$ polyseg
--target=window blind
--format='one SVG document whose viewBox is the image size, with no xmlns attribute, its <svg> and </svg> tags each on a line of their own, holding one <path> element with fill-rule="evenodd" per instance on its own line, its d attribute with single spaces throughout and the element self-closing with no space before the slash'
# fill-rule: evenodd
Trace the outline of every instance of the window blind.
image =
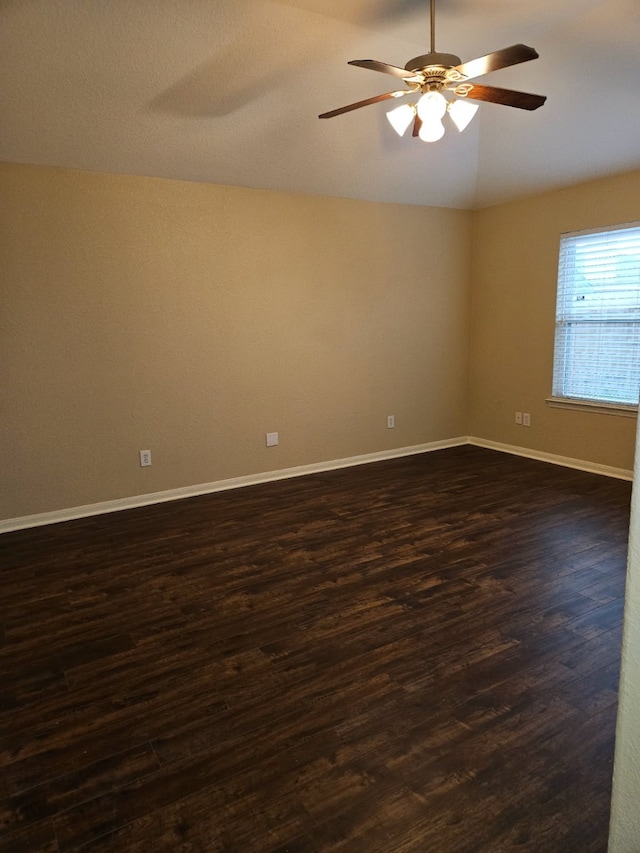
<svg viewBox="0 0 640 853">
<path fill-rule="evenodd" d="M 553 397 L 628 405 L 638 404 L 640 384 L 640 223 L 604 230 L 563 235 L 560 246 L 553 381 Z"/>
</svg>

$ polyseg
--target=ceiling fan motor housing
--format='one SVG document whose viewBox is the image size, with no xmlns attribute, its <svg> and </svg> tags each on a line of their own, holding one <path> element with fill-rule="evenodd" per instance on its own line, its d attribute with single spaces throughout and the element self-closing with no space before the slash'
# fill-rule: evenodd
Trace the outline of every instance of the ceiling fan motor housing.
<svg viewBox="0 0 640 853">
<path fill-rule="evenodd" d="M 423 92 L 432 91 L 440 91 L 449 83 L 461 81 L 466 78 L 455 67 L 461 64 L 461 60 L 457 55 L 433 52 L 411 59 L 407 64 L 404 69 L 413 72 L 419 77 L 420 87 Z"/>
<path fill-rule="evenodd" d="M 433 52 L 416 57 L 410 60 L 405 66 L 405 70 L 412 71 L 420 71 L 431 66 L 440 66 L 446 69 L 461 65 L 461 60 L 458 56 L 451 54 Z"/>
</svg>

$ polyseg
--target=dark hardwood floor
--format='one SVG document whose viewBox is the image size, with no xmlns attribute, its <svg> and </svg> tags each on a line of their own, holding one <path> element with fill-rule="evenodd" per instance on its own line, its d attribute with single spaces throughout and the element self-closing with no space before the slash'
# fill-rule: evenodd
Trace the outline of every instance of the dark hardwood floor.
<svg viewBox="0 0 640 853">
<path fill-rule="evenodd" d="M 631 484 L 472 447 L 463 447 L 0 536 L 1 586 L 0 597 L 0 849 L 5 853 L 28 851 L 205 851 L 209 853 L 499 853 L 503 851 L 602 853 L 606 851 L 630 492 Z"/>
</svg>

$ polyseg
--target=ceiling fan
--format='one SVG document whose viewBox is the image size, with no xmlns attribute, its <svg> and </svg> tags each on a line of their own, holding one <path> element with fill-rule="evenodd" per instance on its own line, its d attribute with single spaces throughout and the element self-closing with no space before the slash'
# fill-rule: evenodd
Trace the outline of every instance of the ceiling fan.
<svg viewBox="0 0 640 853">
<path fill-rule="evenodd" d="M 329 118 L 376 103 L 420 93 L 417 103 L 404 105 L 387 113 L 389 120 L 398 134 L 402 136 L 413 122 L 412 135 L 428 142 L 436 141 L 444 135 L 445 130 L 442 119 L 447 112 L 460 131 L 464 130 L 477 111 L 478 105 L 468 103 L 468 100 L 491 102 L 527 110 L 535 110 L 544 104 L 546 96 L 478 84 L 469 81 L 497 70 L 538 58 L 538 54 L 534 49 L 523 44 L 517 44 L 464 63 L 457 55 L 435 52 L 435 0 L 430 0 L 430 24 L 431 48 L 429 53 L 413 58 L 402 68 L 374 60 L 352 60 L 348 64 L 392 75 L 403 80 L 408 88 L 382 94 L 321 114 L 319 119 Z M 450 100 L 445 97 L 444 92 L 453 94 L 458 99 Z"/>
</svg>

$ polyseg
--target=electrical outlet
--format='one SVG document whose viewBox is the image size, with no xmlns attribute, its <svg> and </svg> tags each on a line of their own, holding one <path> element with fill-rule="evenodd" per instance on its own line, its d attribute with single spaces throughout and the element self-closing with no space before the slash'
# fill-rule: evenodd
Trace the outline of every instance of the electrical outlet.
<svg viewBox="0 0 640 853">
<path fill-rule="evenodd" d="M 529 413 L 524 412 L 522 418 L 522 422 L 524 426 L 529 427 L 531 426 L 531 418 L 530 413 Z"/>
<path fill-rule="evenodd" d="M 522 412 L 515 412 L 515 423 L 521 425 L 523 422 L 523 417 Z"/>
<path fill-rule="evenodd" d="M 266 446 L 269 447 L 277 446 L 279 443 L 279 436 L 278 432 L 274 432 L 270 433 L 266 433 Z"/>
<path fill-rule="evenodd" d="M 395 427 L 395 419 L 394 415 L 390 415 L 388 416 L 387 417 L 387 429 L 391 429 Z"/>
<path fill-rule="evenodd" d="M 140 450 L 140 467 L 147 467 L 152 465 L 151 457 L 151 450 Z"/>
</svg>

